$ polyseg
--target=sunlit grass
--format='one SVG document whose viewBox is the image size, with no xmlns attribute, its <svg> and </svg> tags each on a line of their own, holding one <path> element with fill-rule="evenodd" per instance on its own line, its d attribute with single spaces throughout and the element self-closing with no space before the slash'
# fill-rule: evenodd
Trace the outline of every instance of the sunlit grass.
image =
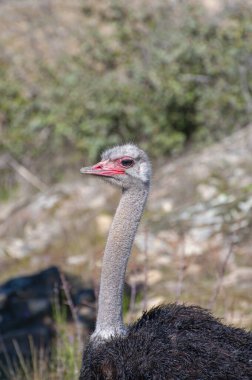
<svg viewBox="0 0 252 380">
<path fill-rule="evenodd" d="M 6 353 L 6 365 L 1 365 L 2 377 L 0 374 L 0 379 L 13 380 L 71 380 L 78 379 L 81 362 L 81 355 L 82 347 L 80 347 L 80 328 L 74 323 L 69 323 L 67 320 L 67 307 L 58 305 L 58 302 L 55 302 L 53 314 L 55 323 L 56 335 L 55 339 L 52 342 L 52 346 L 48 352 L 42 349 L 36 348 L 31 336 L 29 340 L 31 356 L 29 360 L 25 358 L 19 346 L 18 342 L 14 340 L 13 343 L 16 353 L 16 361 L 12 360 Z"/>
</svg>

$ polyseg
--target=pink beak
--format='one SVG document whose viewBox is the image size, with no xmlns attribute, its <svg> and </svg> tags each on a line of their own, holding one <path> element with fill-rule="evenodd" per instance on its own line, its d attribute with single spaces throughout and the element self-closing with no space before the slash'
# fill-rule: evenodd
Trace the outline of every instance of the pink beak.
<svg viewBox="0 0 252 380">
<path fill-rule="evenodd" d="M 116 166 L 116 163 L 108 161 L 102 161 L 91 167 L 84 167 L 80 169 L 80 172 L 83 174 L 88 174 L 100 176 L 111 176 L 125 173 L 125 170 L 122 168 Z"/>
</svg>

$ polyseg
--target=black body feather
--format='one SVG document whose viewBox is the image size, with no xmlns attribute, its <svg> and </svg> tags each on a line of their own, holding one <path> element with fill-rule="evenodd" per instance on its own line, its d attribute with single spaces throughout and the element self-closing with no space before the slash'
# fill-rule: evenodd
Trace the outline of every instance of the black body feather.
<svg viewBox="0 0 252 380">
<path fill-rule="evenodd" d="M 252 380 L 252 333 L 245 330 L 224 325 L 206 310 L 196 306 L 189 306 L 174 304 L 159 306 L 147 312 L 135 323 L 128 327 L 128 334 L 124 337 L 114 337 L 109 341 L 97 344 L 89 343 L 83 355 L 83 362 L 80 376 L 80 380 L 216 380 Z"/>
</svg>

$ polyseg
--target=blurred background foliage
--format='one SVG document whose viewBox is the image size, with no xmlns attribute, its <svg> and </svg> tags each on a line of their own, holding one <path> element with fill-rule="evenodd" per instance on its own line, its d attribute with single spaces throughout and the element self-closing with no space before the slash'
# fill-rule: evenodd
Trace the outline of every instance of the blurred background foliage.
<svg viewBox="0 0 252 380">
<path fill-rule="evenodd" d="M 75 39 L 78 49 L 70 49 L 67 41 L 64 49 L 55 49 L 54 55 L 48 56 L 43 53 L 36 38 L 36 32 L 44 33 L 49 45 L 51 38 L 43 13 L 47 15 L 47 19 L 54 17 L 53 2 L 45 2 L 39 17 L 26 13 L 25 17 L 31 25 L 32 31 L 26 41 L 27 49 L 30 53 L 23 62 L 6 53 L 5 39 L 1 40 L 0 81 L 0 152 L 8 152 L 29 167 L 39 165 L 43 162 L 43 167 L 50 166 L 46 181 L 55 180 L 62 161 L 71 165 L 76 163 L 83 155 L 90 160 L 96 159 L 101 150 L 110 145 L 130 141 L 139 143 L 155 157 L 178 153 L 188 145 L 210 142 L 227 134 L 235 128 L 243 127 L 251 120 L 252 108 L 252 8 L 249 2 L 223 2 L 223 9 L 216 14 L 212 14 L 197 1 L 171 1 L 141 4 L 130 2 L 108 0 L 100 5 L 93 1 L 78 2 L 78 17 L 67 30 Z"/>
<path fill-rule="evenodd" d="M 115 194 L 86 181 L 78 183 L 80 166 L 95 162 L 101 151 L 111 145 L 132 141 L 148 151 L 157 170 L 147 214 L 135 245 L 133 259 L 129 266 L 127 281 L 134 290 L 138 281 L 144 285 L 149 306 L 177 300 L 211 308 L 228 323 L 251 328 L 251 254 L 252 176 L 251 153 L 252 79 L 252 0 L 102 0 L 0 0 L 0 237 L 1 281 L 20 274 L 32 273 L 50 265 L 57 265 L 92 281 L 92 288 L 98 289 L 100 258 L 104 248 L 104 237 L 108 230 L 115 207 Z M 69 325 L 63 312 L 55 309 L 56 345 L 50 365 L 34 351 L 33 368 L 24 366 L 22 357 L 16 372 L 11 366 L 10 379 L 77 379 L 80 362 L 79 323 Z M 127 297 L 124 301 L 124 312 L 131 304 L 127 319 L 134 319 L 142 306 L 137 294 L 135 306 Z M 80 317 L 89 311 L 94 319 L 95 310 L 92 305 L 79 305 Z M 140 258 L 148 253 L 148 263 Z M 178 160 L 168 160 L 172 156 L 179 156 Z M 224 142 L 211 145 L 216 139 Z M 222 138 L 231 134 L 231 139 Z"/>
</svg>

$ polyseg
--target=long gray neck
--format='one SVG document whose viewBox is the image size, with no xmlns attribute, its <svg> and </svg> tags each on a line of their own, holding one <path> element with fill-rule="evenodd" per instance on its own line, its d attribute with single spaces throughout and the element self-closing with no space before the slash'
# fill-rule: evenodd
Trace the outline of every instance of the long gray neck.
<svg viewBox="0 0 252 380">
<path fill-rule="evenodd" d="M 90 339 L 107 339 L 115 335 L 123 335 L 127 332 L 123 323 L 122 312 L 122 302 L 125 273 L 135 235 L 141 218 L 148 194 L 149 188 L 148 184 L 142 187 L 123 190 L 122 196 L 111 225 L 104 253 L 101 277 L 100 290 L 98 304 L 98 313 L 95 331 Z"/>
</svg>

